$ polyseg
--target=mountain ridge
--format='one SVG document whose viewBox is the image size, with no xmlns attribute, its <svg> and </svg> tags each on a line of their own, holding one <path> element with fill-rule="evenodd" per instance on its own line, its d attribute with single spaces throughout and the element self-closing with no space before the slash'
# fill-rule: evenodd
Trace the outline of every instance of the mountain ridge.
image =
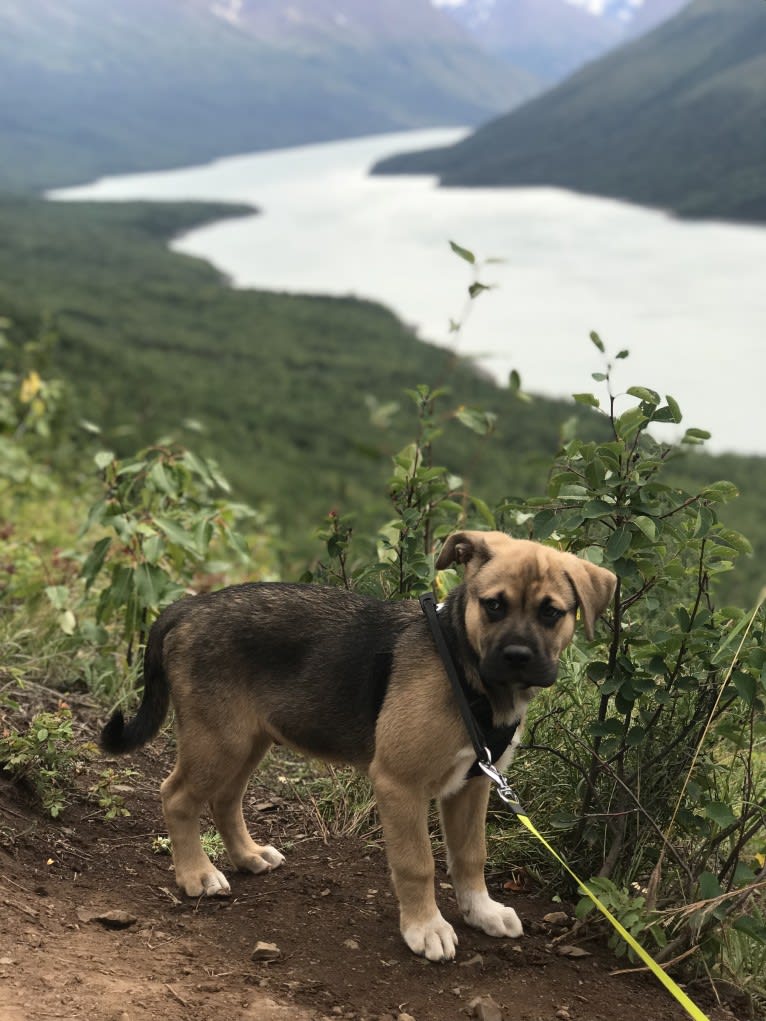
<svg viewBox="0 0 766 1021">
<path fill-rule="evenodd" d="M 550 84 L 560 80 L 581 66 L 649 30 L 678 11 L 688 0 L 638 0 L 604 0 L 599 7 L 590 0 L 462 0 L 458 3 L 446 3 L 444 8 L 454 20 L 468 30 L 483 48 L 512 64 L 537 75 Z"/>
<path fill-rule="evenodd" d="M 492 120 L 452 148 L 394 157 L 375 166 L 376 173 L 436 173 L 444 186 L 549 185 L 633 201 L 691 216 L 756 221 L 766 220 L 766 111 L 766 5 L 737 0 L 696 0 L 688 7 L 649 34 L 581 70 L 560 85 L 509 114 Z"/>
</svg>

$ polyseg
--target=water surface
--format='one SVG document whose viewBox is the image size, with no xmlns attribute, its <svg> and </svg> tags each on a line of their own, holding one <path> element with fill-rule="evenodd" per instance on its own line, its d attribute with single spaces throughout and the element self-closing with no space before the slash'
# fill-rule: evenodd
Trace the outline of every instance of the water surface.
<svg viewBox="0 0 766 1021">
<path fill-rule="evenodd" d="M 685 413 L 683 425 L 709 429 L 714 435 L 709 448 L 766 454 L 766 284 L 766 228 L 710 222 L 683 222 L 654 210 L 551 188 L 439 189 L 430 177 L 368 177 L 367 170 L 375 160 L 398 151 L 444 144 L 461 136 L 461 129 L 440 129 L 378 136 L 222 159 L 208 165 L 173 171 L 106 178 L 86 187 L 52 192 L 53 197 L 72 199 L 197 199 L 252 203 L 263 213 L 198 228 L 173 243 L 174 249 L 209 259 L 239 287 L 366 297 L 386 303 L 424 339 L 459 348 L 505 382 L 512 367 L 520 371 L 527 390 L 557 396 L 599 388 L 589 374 L 603 369 L 601 358 L 587 336 L 597 329 L 612 354 L 629 348 L 631 358 L 618 362 L 614 374 L 617 391 L 637 383 L 676 397 Z M 449 251 L 450 238 L 473 250 L 480 259 L 501 258 L 505 261 L 482 267 L 477 278 L 495 288 L 466 304 L 473 269 Z M 471 309 L 459 337 L 450 332 L 450 320 L 463 319 L 467 304 Z"/>
</svg>

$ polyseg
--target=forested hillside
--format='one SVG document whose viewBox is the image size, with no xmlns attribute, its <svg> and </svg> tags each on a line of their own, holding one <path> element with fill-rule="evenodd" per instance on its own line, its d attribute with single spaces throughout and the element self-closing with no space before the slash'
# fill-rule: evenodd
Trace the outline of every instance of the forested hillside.
<svg viewBox="0 0 766 1021">
<path fill-rule="evenodd" d="M 103 427 L 100 443 L 124 454 L 169 434 L 218 459 L 240 496 L 273 511 L 288 550 L 309 552 L 313 530 L 331 509 L 354 513 L 360 527 L 384 519 L 388 502 L 385 484 L 392 454 L 418 432 L 414 408 L 404 391 L 421 383 L 449 388 L 444 410 L 466 405 L 498 414 L 494 435 L 481 436 L 447 421 L 437 445 L 439 459 L 486 501 L 539 495 L 545 490 L 548 466 L 559 444 L 561 428 L 578 406 L 539 398 L 527 404 L 439 348 L 418 341 L 389 311 L 375 304 L 351 299 L 287 296 L 255 291 L 233 291 L 207 263 L 169 252 L 166 240 L 195 223 L 239 212 L 229 207 L 188 204 L 57 204 L 26 200 L 0 202 L 0 313 L 18 323 L 26 337 L 49 327 L 55 336 L 46 365 L 37 366 L 67 378 L 76 415 Z M 724 517 L 750 537 L 761 552 L 766 546 L 761 510 L 766 494 L 762 458 L 714 458 L 694 453 L 674 469 L 689 487 L 728 477 L 744 495 L 723 509 Z M 757 560 L 745 561 L 731 590 L 749 599 L 761 582 Z M 589 369 L 601 367 L 587 338 L 572 337 L 583 349 L 583 385 L 589 385 Z M 585 433 L 598 434 L 599 424 L 580 408 Z"/>
<path fill-rule="evenodd" d="M 668 208 L 686 216 L 719 217 L 742 220 L 766 220 L 766 38 L 766 3 L 752 0 L 698 0 L 647 36 L 599 60 L 519 110 L 488 123 L 455 147 L 393 158 L 376 166 L 379 173 L 436 173 L 446 186 L 554 185 Z"/>
<path fill-rule="evenodd" d="M 439 348 L 422 343 L 382 306 L 353 299 L 285 296 L 258 291 L 233 291 L 209 264 L 167 251 L 166 239 L 195 222 L 236 212 L 229 207 L 147 204 L 49 204 L 33 200 L 0 203 L 0 229 L 5 240 L 0 255 L 0 309 L 29 325 L 40 316 L 55 324 L 58 340 L 51 352 L 52 367 L 71 381 L 83 416 L 105 427 L 104 439 L 122 451 L 170 432 L 217 456 L 243 496 L 275 507 L 289 532 L 312 527 L 332 506 L 381 509 L 386 499 L 380 483 L 382 463 L 411 436 L 416 424 L 403 390 L 420 382 L 449 386 L 458 402 L 477 403 L 501 414 L 497 437 L 485 445 L 459 432 L 445 439 L 445 452 L 454 470 L 479 475 L 493 497 L 541 487 L 545 479 L 537 459 L 556 450 L 559 426 L 572 411 L 563 403 L 521 404 Z M 401 415 L 376 416 L 371 409 L 395 401 L 402 405 Z M 205 427 L 200 437 L 187 427 L 190 418 Z M 483 449 L 476 465 L 471 467 L 478 445 Z"/>
</svg>

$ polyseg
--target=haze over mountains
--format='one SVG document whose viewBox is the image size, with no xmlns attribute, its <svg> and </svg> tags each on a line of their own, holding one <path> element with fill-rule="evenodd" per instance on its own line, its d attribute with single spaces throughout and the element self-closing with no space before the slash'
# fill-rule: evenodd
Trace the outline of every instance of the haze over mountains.
<svg viewBox="0 0 766 1021">
<path fill-rule="evenodd" d="M 463 28 L 427 0 L 294 0 L 289 5 L 277 0 L 15 0 L 3 0 L 0 15 L 0 190 L 28 190 L 85 180 L 101 174 L 199 162 L 215 156 L 405 128 L 445 124 L 475 124 L 495 113 L 512 108 L 539 88 L 530 75 L 483 51 Z"/>
<path fill-rule="evenodd" d="M 683 215 L 766 221 L 766 4 L 760 0 L 696 0 L 650 34 L 589 65 L 553 89 L 506 116 L 493 120 L 455 147 L 394 158 L 375 168 L 382 173 L 434 173 L 446 185 L 465 186 L 552 185 L 674 209 Z"/>
<path fill-rule="evenodd" d="M 469 31 L 479 44 L 489 52 L 550 82 L 561 79 L 588 61 L 648 31 L 677 12 L 689 0 L 432 0 Z"/>
<path fill-rule="evenodd" d="M 0 191 L 28 192 L 87 180 L 99 175 L 188 164 L 223 155 L 423 126 L 477 124 L 514 108 L 575 67 L 674 12 L 685 0 L 374 0 L 136 0 L 0 0 Z"/>
</svg>

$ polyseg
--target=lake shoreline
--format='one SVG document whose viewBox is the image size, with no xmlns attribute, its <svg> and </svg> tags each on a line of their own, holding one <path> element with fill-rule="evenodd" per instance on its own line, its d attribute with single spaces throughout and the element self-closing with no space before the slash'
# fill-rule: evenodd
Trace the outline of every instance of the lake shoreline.
<svg viewBox="0 0 766 1021">
<path fill-rule="evenodd" d="M 754 376 L 738 374 L 735 365 L 761 363 L 766 301 L 758 296 L 756 265 L 766 263 L 766 229 L 753 225 L 731 225 L 723 221 L 686 221 L 664 212 L 555 189 L 439 189 L 432 178 L 371 178 L 367 172 L 378 152 L 454 138 L 461 132 L 435 129 L 228 157 L 185 170 L 107 178 L 88 187 L 47 193 L 55 200 L 197 199 L 258 207 L 260 213 L 208 223 L 173 240 L 172 250 L 209 260 L 234 285 L 291 294 L 354 295 L 384 304 L 426 341 L 452 348 L 449 320 L 460 316 L 472 270 L 449 251 L 449 239 L 476 251 L 478 260 L 498 255 L 507 261 L 480 269 L 481 282 L 499 286 L 475 302 L 457 349 L 502 383 L 517 368 L 528 390 L 557 398 L 594 387 L 589 374 L 603 369 L 587 337 L 593 328 L 603 336 L 609 352 L 630 348 L 632 357 L 621 371 L 618 386 L 640 383 L 673 394 L 687 413 L 683 423 L 712 430 L 711 451 L 766 455 L 766 424 Z M 716 364 L 716 396 L 712 398 L 709 364 Z M 740 419 L 743 403 L 752 410 L 748 425 Z M 720 350 L 727 350 L 727 364 L 720 365 Z"/>
</svg>

